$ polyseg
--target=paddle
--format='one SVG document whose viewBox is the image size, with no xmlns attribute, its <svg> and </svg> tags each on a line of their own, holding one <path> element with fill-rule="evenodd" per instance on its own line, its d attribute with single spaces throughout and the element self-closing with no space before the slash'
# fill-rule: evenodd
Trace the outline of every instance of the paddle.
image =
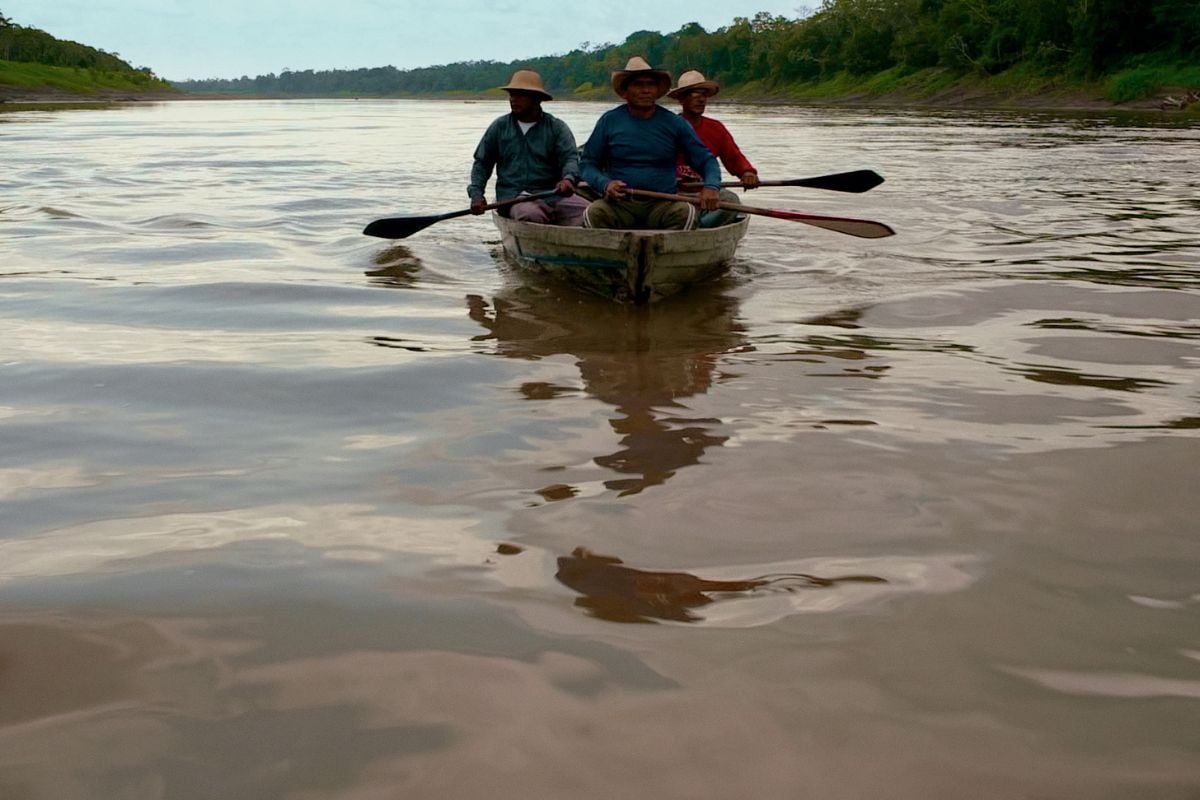
<svg viewBox="0 0 1200 800">
<path fill-rule="evenodd" d="M 401 239 L 406 238 L 438 222 L 471 214 L 471 208 L 462 210 L 424 216 L 408 216 L 380 219 L 369 223 L 363 231 L 365 235 L 388 239 Z M 505 208 L 525 201 L 548 198 L 556 195 L 555 189 L 526 195 L 485 205 L 484 210 Z"/>
<path fill-rule="evenodd" d="M 894 235 L 895 231 L 885 224 L 868 220 L 817 215 L 794 211 L 763 208 L 742 205 L 723 201 L 718 204 L 720 208 L 748 214 L 767 216 L 780 219 L 800 222 L 833 231 L 863 238 L 880 238 Z M 637 189 L 625 189 L 631 195 L 656 199 L 682 201 L 698 205 L 699 197 L 664 193 Z"/>
<path fill-rule="evenodd" d="M 871 170 L 858 170 L 854 171 L 809 178 L 759 181 L 758 187 L 795 186 L 853 193 L 863 193 L 883 183 L 883 177 Z M 744 185 L 739 181 L 721 183 L 722 187 L 734 188 Z M 687 183 L 680 185 L 687 188 L 698 188 L 703 184 L 697 183 Z"/>
</svg>

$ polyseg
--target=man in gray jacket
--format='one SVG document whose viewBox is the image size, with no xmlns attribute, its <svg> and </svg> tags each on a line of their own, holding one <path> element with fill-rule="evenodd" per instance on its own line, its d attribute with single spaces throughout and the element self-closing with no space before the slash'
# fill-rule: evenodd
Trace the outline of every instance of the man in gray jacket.
<svg viewBox="0 0 1200 800">
<path fill-rule="evenodd" d="M 565 123 L 542 110 L 541 103 L 553 99 L 545 90 L 540 75 L 533 70 L 518 70 L 502 89 L 508 92 L 511 113 L 496 119 L 488 128 L 476 149 L 468 193 L 470 197 L 472 213 L 483 214 L 486 205 L 485 186 L 495 168 L 497 200 L 507 200 L 521 195 L 557 190 L 558 196 L 519 203 L 504 210 L 512 219 L 547 224 L 580 225 L 588 202 L 573 192 L 579 176 L 579 155 L 574 136 Z"/>
</svg>

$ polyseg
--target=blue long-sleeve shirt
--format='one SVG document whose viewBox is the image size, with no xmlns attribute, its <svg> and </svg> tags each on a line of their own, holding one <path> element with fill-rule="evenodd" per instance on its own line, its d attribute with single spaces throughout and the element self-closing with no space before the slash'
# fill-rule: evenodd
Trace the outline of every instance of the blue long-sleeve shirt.
<svg viewBox="0 0 1200 800">
<path fill-rule="evenodd" d="M 494 120 L 485 132 L 475 151 L 468 194 L 472 200 L 484 197 L 486 183 L 495 168 L 497 180 L 495 193 L 498 200 L 508 199 L 526 191 L 532 193 L 553 189 L 560 180 L 567 178 L 573 181 L 579 177 L 579 159 L 575 139 L 566 123 L 543 111 L 539 120 L 526 132 L 522 132 L 513 114 L 508 114 Z"/>
<path fill-rule="evenodd" d="M 643 120 L 633 116 L 626 105 L 621 105 L 601 115 L 583 149 L 581 164 L 582 176 L 590 186 L 602 193 L 611 180 L 623 180 L 629 187 L 667 193 L 676 192 L 676 176 L 677 154 L 682 153 L 686 162 L 701 175 L 705 187 L 719 188 L 721 179 L 720 166 L 708 148 L 700 141 L 692 127 L 681 117 L 660 106 L 655 106 L 655 114 Z"/>
</svg>

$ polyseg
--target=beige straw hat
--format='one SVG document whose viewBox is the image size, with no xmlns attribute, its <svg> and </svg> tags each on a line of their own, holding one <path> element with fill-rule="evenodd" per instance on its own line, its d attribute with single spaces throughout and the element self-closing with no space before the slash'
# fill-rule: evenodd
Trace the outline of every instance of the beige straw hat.
<svg viewBox="0 0 1200 800">
<path fill-rule="evenodd" d="M 508 84 L 499 88 L 507 91 L 512 90 L 536 93 L 542 95 L 543 99 L 548 101 L 554 98 L 545 90 L 541 76 L 534 70 L 517 70 L 512 76 Z"/>
<path fill-rule="evenodd" d="M 683 93 L 695 90 L 707 90 L 710 97 L 716 95 L 720 88 L 717 82 L 706 79 L 700 71 L 692 70 L 683 73 L 679 78 L 677 86 L 666 94 L 671 97 L 678 100 Z"/>
<path fill-rule="evenodd" d="M 612 72 L 612 87 L 619 96 L 624 97 L 626 84 L 633 78 L 642 75 L 648 75 L 658 82 L 659 89 L 657 97 L 661 98 L 668 92 L 671 82 L 670 73 L 665 70 L 654 69 L 641 56 L 634 56 L 628 60 L 624 70 Z"/>
</svg>

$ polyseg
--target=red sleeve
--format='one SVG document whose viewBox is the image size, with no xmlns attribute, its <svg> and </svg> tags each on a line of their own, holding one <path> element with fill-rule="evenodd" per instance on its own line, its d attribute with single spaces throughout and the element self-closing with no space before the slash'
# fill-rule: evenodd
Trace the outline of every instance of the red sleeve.
<svg viewBox="0 0 1200 800">
<path fill-rule="evenodd" d="M 732 136 L 722 123 L 709 117 L 701 117 L 701 126 L 695 130 L 702 142 L 714 153 L 729 172 L 736 177 L 740 178 L 744 173 L 751 172 L 757 174 L 757 170 L 748 160 L 738 147 Z"/>
</svg>

